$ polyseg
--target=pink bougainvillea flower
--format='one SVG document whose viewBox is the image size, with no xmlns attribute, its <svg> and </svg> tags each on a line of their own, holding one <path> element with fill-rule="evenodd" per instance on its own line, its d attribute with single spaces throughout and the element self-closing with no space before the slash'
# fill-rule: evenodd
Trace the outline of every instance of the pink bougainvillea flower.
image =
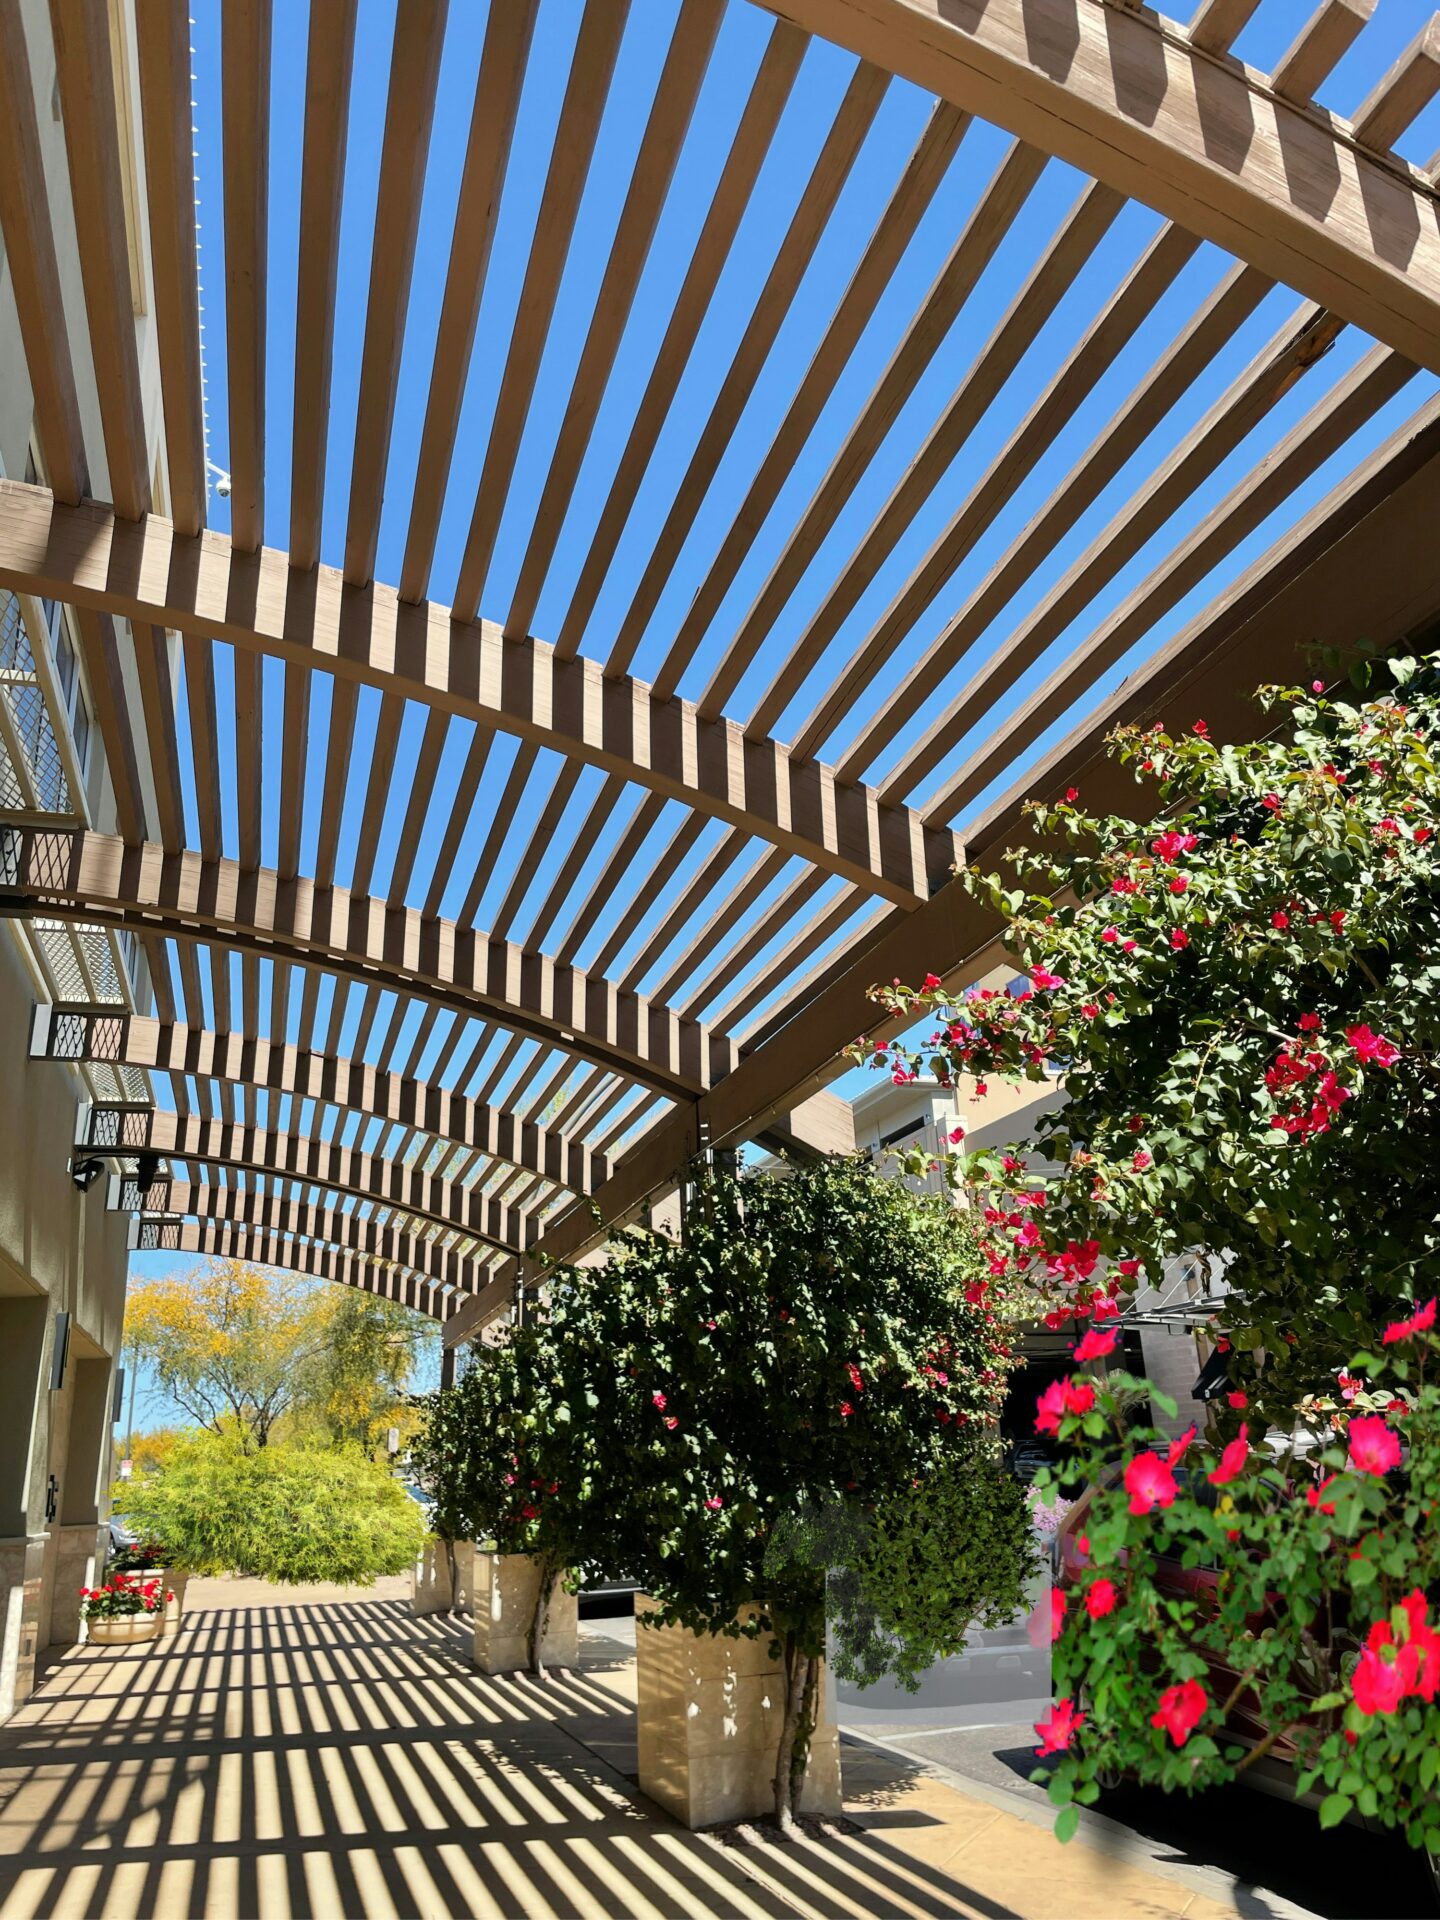
<svg viewBox="0 0 1440 1920">
<path fill-rule="evenodd" d="M 1168 831 L 1160 835 L 1151 843 L 1153 853 L 1163 861 L 1173 862 L 1181 855 L 1192 850 L 1198 844 L 1197 835 L 1175 831 Z"/>
<path fill-rule="evenodd" d="M 842 1418 L 848 1418 L 852 1416 L 854 1410 L 852 1404 L 846 1400 L 839 1403 L 839 1411 Z"/>
<path fill-rule="evenodd" d="M 1099 1017 L 1100 1009 L 1098 1003 L 1088 1002 L 1082 1005 L 1081 1010 L 1082 1016 L 1087 1020 L 1093 1020 Z"/>
<path fill-rule="evenodd" d="M 667 1402 L 666 1396 L 663 1391 L 656 1390 L 651 1394 L 652 1402 L 657 1411 L 664 1412 Z"/>
<path fill-rule="evenodd" d="M 1139 1273 L 1142 1263 L 1137 1259 L 1126 1259 L 1118 1262 L 1118 1272 L 1127 1277 L 1133 1277 Z"/>
<path fill-rule="evenodd" d="M 853 1361 L 846 1361 L 847 1374 L 854 1390 L 858 1394 L 864 1391 L 864 1382 L 858 1367 Z"/>
<path fill-rule="evenodd" d="M 1382 1476 L 1400 1463 L 1401 1448 L 1399 1439 L 1384 1419 L 1378 1416 L 1355 1416 L 1349 1424 L 1347 1464 L 1353 1471 Z"/>
<path fill-rule="evenodd" d="M 1367 1717 L 1397 1711 L 1405 1695 L 1405 1672 L 1399 1663 L 1391 1664 L 1385 1661 L 1380 1652 L 1367 1646 L 1361 1654 L 1357 1667 L 1351 1677 L 1351 1691 L 1358 1711 Z"/>
<path fill-rule="evenodd" d="M 957 1126 L 949 1132 L 948 1138 L 950 1144 L 957 1145 L 964 1139 L 966 1130 L 963 1126 Z"/>
<path fill-rule="evenodd" d="M 1236 1390 L 1227 1394 L 1227 1403 L 1233 1410 L 1245 1410 L 1248 1406 L 1248 1395 L 1242 1390 Z"/>
<path fill-rule="evenodd" d="M 1345 1037 L 1352 1049 L 1362 1061 L 1384 1068 L 1390 1068 L 1400 1056 L 1400 1049 L 1396 1044 L 1382 1036 L 1375 1034 L 1368 1025 L 1357 1025 L 1345 1029 Z"/>
<path fill-rule="evenodd" d="M 1119 1337 L 1116 1331 L 1105 1333 L 1092 1329 L 1087 1331 L 1074 1349 L 1074 1356 L 1077 1362 L 1084 1363 L 1107 1356 L 1114 1350 Z"/>
<path fill-rule="evenodd" d="M 1169 883 L 1169 891 L 1175 895 L 1182 895 L 1188 890 L 1189 882 L 1188 878 L 1182 875 L 1174 877 Z"/>
<path fill-rule="evenodd" d="M 1124 1486 L 1130 1497 L 1130 1513 L 1143 1516 L 1157 1506 L 1168 1507 L 1174 1503 L 1179 1489 L 1169 1465 L 1156 1454 L 1142 1453 L 1128 1462 L 1124 1472 Z"/>
<path fill-rule="evenodd" d="M 712 1495 L 707 1497 L 704 1503 L 707 1510 L 712 1511 L 720 1511 L 723 1507 L 723 1498 L 717 1495 Z"/>
<path fill-rule="evenodd" d="M 1333 1482 L 1336 1476 L 1331 1474 L 1307 1490 L 1307 1503 L 1324 1515 L 1334 1516 L 1335 1508 L 1333 1501 L 1325 1501 L 1324 1495 Z"/>
<path fill-rule="evenodd" d="M 1288 929 L 1290 922 L 1288 914 L 1282 911 L 1277 911 L 1271 915 L 1270 925 L 1277 930 L 1283 930 Z"/>
<path fill-rule="evenodd" d="M 1249 1455 L 1248 1426 L 1242 1423 L 1237 1437 L 1225 1446 L 1218 1466 L 1207 1474 L 1207 1479 L 1217 1486 L 1229 1484 L 1239 1477 L 1243 1471 Z"/>
<path fill-rule="evenodd" d="M 674 1416 L 667 1416 L 664 1420 L 664 1424 L 667 1430 L 673 1431 L 678 1428 L 678 1418 Z"/>
<path fill-rule="evenodd" d="M 923 987 L 924 991 L 934 992 L 941 988 L 942 982 L 939 976 L 931 972 L 924 977 Z"/>
<path fill-rule="evenodd" d="M 1269 811 L 1278 811 L 1282 805 L 1281 797 L 1274 792 L 1264 795 L 1262 803 Z"/>
<path fill-rule="evenodd" d="M 1033 1725 L 1039 1736 L 1042 1744 L 1035 1750 L 1038 1756 L 1067 1751 L 1075 1735 L 1087 1717 L 1077 1710 L 1073 1700 L 1065 1699 L 1056 1702 L 1047 1715 Z"/>
<path fill-rule="evenodd" d="M 1170 935 L 1170 946 L 1176 950 L 1183 950 L 1190 945 L 1190 936 L 1187 930 L 1181 927 L 1174 927 Z"/>
<path fill-rule="evenodd" d="M 1193 1423 L 1179 1437 L 1171 1442 L 1166 1457 L 1166 1465 L 1172 1468 L 1182 1460 L 1186 1452 L 1197 1436 L 1197 1426 Z"/>
<path fill-rule="evenodd" d="M 1312 1012 L 1307 1012 L 1300 1015 L 1296 1023 L 1299 1030 L 1304 1031 L 1314 1031 L 1319 1029 L 1322 1023 L 1319 1014 Z"/>
<path fill-rule="evenodd" d="M 1194 724 L 1192 731 L 1199 737 L 1204 738 L 1208 735 L 1208 725 L 1203 719 L 1199 719 Z"/>
<path fill-rule="evenodd" d="M 1382 1337 L 1382 1345 L 1408 1340 L 1417 1334 L 1433 1330 L 1436 1322 L 1437 1300 L 1433 1298 L 1407 1318 L 1387 1326 Z"/>
<path fill-rule="evenodd" d="M 1100 935 L 1101 942 L 1108 945 L 1112 945 L 1118 943 L 1121 937 L 1118 929 L 1112 925 L 1105 928 Z"/>
<path fill-rule="evenodd" d="M 1198 1680 L 1188 1679 L 1164 1690 L 1160 1697 L 1157 1710 L 1151 1717 L 1150 1724 L 1167 1732 L 1177 1747 L 1183 1746 L 1211 1703 L 1205 1689 Z"/>
<path fill-rule="evenodd" d="M 1147 1151 L 1139 1150 L 1134 1155 L 1132 1161 L 1132 1168 L 1138 1172 L 1148 1169 L 1152 1164 L 1152 1157 Z"/>
<path fill-rule="evenodd" d="M 1065 984 L 1063 978 L 1042 967 L 1036 967 L 1031 970 L 1030 976 L 1031 984 L 1036 991 L 1045 991 L 1059 988 Z"/>
<path fill-rule="evenodd" d="M 1064 1378 L 1052 1382 L 1037 1400 L 1036 1431 L 1045 1434 L 1057 1435 L 1062 1417 L 1072 1414 L 1083 1416 L 1093 1410 L 1095 1399 L 1094 1388 L 1087 1383 Z"/>
<path fill-rule="evenodd" d="M 1078 788 L 1071 786 L 1066 789 L 1066 802 L 1073 804 L 1078 798 Z"/>
<path fill-rule="evenodd" d="M 1058 1640 L 1063 1632 L 1067 1603 L 1065 1596 L 1059 1589 L 1052 1588 L 1048 1596 L 1037 1603 L 1027 1620 L 1027 1635 L 1033 1647 L 1042 1649 Z"/>
<path fill-rule="evenodd" d="M 1100 1577 L 1086 1590 L 1085 1601 L 1088 1614 L 1093 1619 L 1099 1619 L 1111 1613 L 1117 1604 L 1117 1595 L 1113 1584 L 1108 1578 Z"/>
</svg>

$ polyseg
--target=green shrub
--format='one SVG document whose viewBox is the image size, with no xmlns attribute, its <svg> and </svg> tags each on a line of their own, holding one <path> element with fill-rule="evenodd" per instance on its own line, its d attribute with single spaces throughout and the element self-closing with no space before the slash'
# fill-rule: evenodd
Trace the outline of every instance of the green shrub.
<svg viewBox="0 0 1440 1920">
<path fill-rule="evenodd" d="M 426 1534 L 423 1513 L 391 1475 L 356 1451 L 305 1446 L 277 1447 L 246 1453 L 237 1441 L 199 1431 L 179 1443 L 164 1470 L 117 1488 L 116 1505 L 128 1525 L 143 1535 L 165 1540 L 172 1564 L 199 1575 L 233 1572 L 287 1584 L 322 1582 L 369 1585 L 379 1576 L 401 1573 L 413 1564 Z"/>
</svg>

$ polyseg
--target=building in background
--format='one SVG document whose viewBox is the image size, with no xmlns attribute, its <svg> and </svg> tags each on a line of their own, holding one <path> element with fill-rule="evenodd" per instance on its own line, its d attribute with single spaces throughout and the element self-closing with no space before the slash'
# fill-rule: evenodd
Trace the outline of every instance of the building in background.
<svg viewBox="0 0 1440 1920">
<path fill-rule="evenodd" d="M 148 1078 L 135 1069 L 88 1065 L 60 1069 L 30 1056 L 33 1011 L 76 1004 L 148 1009 L 151 996 L 143 955 L 131 932 L 111 926 L 6 918 L 0 931 L 0 1511 L 0 1718 L 30 1692 L 37 1652 L 79 1637 L 79 1591 L 95 1574 L 105 1527 L 127 1261 L 128 1215 L 107 1209 L 107 1180 L 77 1152 L 90 1105 L 149 1104 Z M 107 620 L 0 589 L 0 860 L 6 856 L 4 825 L 20 822 L 115 831 L 117 810 L 96 717 L 100 697 L 125 701 L 136 739 L 146 737 L 133 645 L 114 646 Z M 86 446 L 94 450 L 88 491 L 110 498 L 89 333 L 50 23 L 46 0 L 19 0 L 61 290 L 53 325 L 68 343 Z M 123 164 L 123 211 L 148 458 L 163 511 L 163 427 L 149 262 L 132 0 L 110 0 L 109 23 Z M 34 404 L 9 264 L 0 248 L 0 478 L 48 483 L 34 435 Z M 162 635 L 153 642 L 168 664 L 175 642 Z"/>
</svg>

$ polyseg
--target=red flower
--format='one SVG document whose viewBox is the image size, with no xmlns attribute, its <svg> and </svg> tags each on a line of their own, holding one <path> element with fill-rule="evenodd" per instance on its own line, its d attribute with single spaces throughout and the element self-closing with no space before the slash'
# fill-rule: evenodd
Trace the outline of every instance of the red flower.
<svg viewBox="0 0 1440 1920">
<path fill-rule="evenodd" d="M 1182 895 L 1188 890 L 1189 880 L 1184 876 L 1177 876 L 1169 882 L 1169 891 L 1175 895 Z"/>
<path fill-rule="evenodd" d="M 1271 915 L 1270 925 L 1277 930 L 1286 930 L 1290 924 L 1289 915 L 1282 911 L 1278 911 Z"/>
<path fill-rule="evenodd" d="M 1325 1515 L 1333 1516 L 1335 1512 L 1334 1503 L 1323 1499 L 1325 1493 L 1335 1479 L 1335 1475 L 1331 1474 L 1307 1490 L 1307 1501 L 1310 1506 Z"/>
<path fill-rule="evenodd" d="M 1248 1395 L 1242 1390 L 1234 1390 L 1227 1395 L 1227 1403 L 1233 1410 L 1245 1410 L 1248 1406 Z"/>
<path fill-rule="evenodd" d="M 656 1390 L 651 1394 L 652 1402 L 657 1411 L 664 1412 L 667 1402 L 666 1396 L 662 1391 Z"/>
<path fill-rule="evenodd" d="M 1118 929 L 1113 926 L 1108 926 L 1102 931 L 1100 938 L 1101 942 L 1108 945 L 1116 944 L 1121 937 Z"/>
<path fill-rule="evenodd" d="M 1086 1020 L 1095 1020 L 1099 1015 L 1100 1011 L 1099 1004 L 1092 1002 L 1082 1004 L 1081 1013 Z"/>
<path fill-rule="evenodd" d="M 664 1424 L 667 1430 L 673 1431 L 678 1428 L 678 1418 L 673 1416 L 667 1416 L 664 1420 Z"/>
<path fill-rule="evenodd" d="M 1048 1598 L 1038 1601 L 1027 1620 L 1027 1636 L 1032 1646 L 1042 1649 L 1058 1640 L 1063 1630 L 1067 1604 L 1064 1594 L 1058 1588 L 1052 1588 Z"/>
<path fill-rule="evenodd" d="M 1400 1056 L 1400 1049 L 1392 1041 L 1374 1033 L 1368 1025 L 1358 1025 L 1347 1028 L 1345 1035 L 1347 1041 L 1360 1059 L 1383 1068 L 1390 1068 Z"/>
<path fill-rule="evenodd" d="M 1071 786 L 1066 789 L 1066 802 L 1073 804 L 1078 798 L 1078 788 Z"/>
<path fill-rule="evenodd" d="M 1152 1165 L 1152 1157 L 1147 1151 L 1141 1150 L 1135 1153 L 1132 1160 L 1132 1169 L 1140 1173 Z"/>
<path fill-rule="evenodd" d="M 1066 1751 L 1087 1716 L 1077 1710 L 1073 1701 L 1066 1699 L 1055 1703 L 1048 1714 L 1033 1725 L 1042 1743 L 1036 1750 L 1037 1756 Z"/>
<path fill-rule="evenodd" d="M 1133 1457 L 1124 1470 L 1124 1487 L 1130 1495 L 1130 1512 L 1136 1515 L 1148 1514 L 1155 1506 L 1167 1507 L 1174 1503 L 1178 1490 L 1176 1482 L 1168 1464 L 1157 1455 L 1149 1452 Z"/>
<path fill-rule="evenodd" d="M 933 992 L 941 988 L 942 982 L 939 976 L 931 972 L 924 977 L 923 990 Z"/>
<path fill-rule="evenodd" d="M 1425 1305 L 1417 1309 L 1410 1317 L 1387 1326 L 1382 1337 L 1382 1345 L 1408 1340 L 1419 1333 L 1433 1330 L 1436 1320 L 1437 1300 L 1433 1298 Z"/>
<path fill-rule="evenodd" d="M 1319 1029 L 1322 1023 L 1319 1014 L 1312 1012 L 1308 1012 L 1299 1016 L 1297 1023 L 1298 1029 L 1302 1031 L 1315 1031 Z"/>
<path fill-rule="evenodd" d="M 1357 1416 L 1350 1421 L 1348 1436 L 1349 1443 L 1347 1463 L 1354 1471 L 1381 1476 L 1399 1464 L 1401 1457 L 1400 1439 L 1380 1416 Z"/>
<path fill-rule="evenodd" d="M 707 1497 L 704 1503 L 707 1510 L 712 1511 L 719 1511 L 723 1506 L 723 1498 L 717 1495 L 712 1495 Z"/>
<path fill-rule="evenodd" d="M 1275 811 L 1281 809 L 1282 803 L 1279 795 L 1273 792 L 1265 794 L 1262 803 L 1268 810 Z"/>
<path fill-rule="evenodd" d="M 853 1407 L 851 1403 L 847 1401 L 843 1401 L 839 1403 L 839 1411 L 842 1418 L 847 1418 L 853 1416 Z"/>
<path fill-rule="evenodd" d="M 1220 1464 L 1207 1474 L 1207 1480 L 1218 1486 L 1228 1484 L 1238 1478 L 1243 1471 L 1249 1454 L 1248 1426 L 1242 1423 L 1237 1438 L 1226 1445 L 1222 1452 Z"/>
<path fill-rule="evenodd" d="M 1103 1333 L 1091 1328 L 1074 1348 L 1074 1356 L 1077 1362 L 1084 1363 L 1106 1356 L 1114 1350 L 1118 1340 L 1118 1332 Z"/>
<path fill-rule="evenodd" d="M 949 1132 L 948 1138 L 950 1144 L 955 1145 L 959 1144 L 965 1137 L 965 1128 L 962 1126 L 957 1126 Z"/>
<path fill-rule="evenodd" d="M 1197 1680 L 1189 1679 L 1163 1690 L 1156 1713 L 1151 1716 L 1150 1724 L 1167 1732 L 1177 1747 L 1183 1746 L 1211 1703 L 1205 1689 Z"/>
<path fill-rule="evenodd" d="M 1386 1662 L 1378 1650 L 1366 1647 L 1351 1678 L 1351 1688 L 1357 1710 L 1367 1717 L 1380 1713 L 1390 1713 L 1397 1710 L 1405 1695 L 1405 1673 L 1399 1663 L 1392 1665 Z"/>
<path fill-rule="evenodd" d="M 1063 978 L 1050 972 L 1041 966 L 1031 969 L 1030 978 L 1033 988 L 1037 991 L 1057 989 L 1065 984 Z"/>
<path fill-rule="evenodd" d="M 1171 949 L 1182 950 L 1188 947 L 1190 943 L 1190 936 L 1187 930 L 1180 927 L 1172 928 L 1170 939 Z"/>
<path fill-rule="evenodd" d="M 846 1367 L 847 1373 L 856 1394 L 863 1392 L 864 1382 L 857 1365 L 852 1361 L 846 1361 Z"/>
<path fill-rule="evenodd" d="M 1152 850 L 1161 860 L 1172 863 L 1181 855 L 1193 849 L 1198 844 L 1197 835 L 1170 831 L 1158 836 L 1152 843 Z"/>
<path fill-rule="evenodd" d="M 1202 718 L 1194 723 L 1193 732 L 1197 735 L 1203 738 L 1208 735 L 1208 725 Z"/>
<path fill-rule="evenodd" d="M 1067 1377 L 1053 1382 L 1037 1400 L 1036 1432 L 1058 1434 L 1061 1419 L 1067 1415 L 1085 1415 L 1093 1409 L 1095 1398 L 1094 1388 L 1086 1383 L 1076 1383 Z"/>
<path fill-rule="evenodd" d="M 1113 1583 L 1107 1578 L 1102 1577 L 1094 1581 L 1086 1592 L 1085 1601 L 1088 1614 L 1093 1619 L 1102 1618 L 1113 1611 L 1118 1601 Z"/>
</svg>

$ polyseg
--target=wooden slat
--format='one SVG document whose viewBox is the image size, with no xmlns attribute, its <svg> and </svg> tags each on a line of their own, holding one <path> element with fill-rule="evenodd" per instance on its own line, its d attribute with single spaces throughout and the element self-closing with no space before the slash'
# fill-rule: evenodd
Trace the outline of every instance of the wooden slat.
<svg viewBox="0 0 1440 1920">
<path fill-rule="evenodd" d="M 108 12 L 87 0 L 52 0 L 51 13 L 78 251 L 111 498 L 120 516 L 135 520 L 151 505 L 149 466 L 132 299 Z M 59 308 L 49 316 L 51 326 L 63 325 Z"/>
<path fill-rule="evenodd" d="M 271 40 L 271 0 L 227 0 L 221 12 L 223 95 L 225 270 L 229 465 L 232 487 L 230 506 L 232 539 L 239 552 L 256 551 L 264 539 L 264 467 L 266 371 L 266 321 Z"/>
<path fill-rule="evenodd" d="M 538 4 L 538 0 L 512 0 L 510 5 L 489 7 L 486 25 L 413 491 L 408 534 L 399 587 L 401 598 L 419 601 L 426 596 L 488 266 Z"/>
<path fill-rule="evenodd" d="M 485 1266 L 450 1245 L 443 1245 L 438 1236 L 354 1212 L 286 1197 L 279 1191 L 160 1178 L 143 1194 L 145 1213 L 194 1218 L 203 1223 L 258 1229 L 263 1234 L 308 1241 L 365 1257 L 464 1293 L 477 1293 L 489 1278 Z M 127 1187 L 132 1183 L 116 1180 L 115 1186 Z M 122 1192 L 119 1204 L 131 1196 Z"/>
<path fill-rule="evenodd" d="M 378 1297 L 392 1299 L 443 1323 L 462 1295 L 442 1291 L 437 1284 L 397 1268 L 360 1258 L 342 1249 L 217 1222 L 143 1220 L 131 1226 L 132 1245 L 139 1250 L 176 1251 L 267 1266 L 345 1284 Z"/>
<path fill-rule="evenodd" d="M 1274 69 L 1271 81 L 1277 93 L 1298 106 L 1310 103 L 1316 91 L 1347 52 L 1374 13 L 1377 0 L 1322 0 Z"/>
<path fill-rule="evenodd" d="M 1191 46 L 1212 53 L 1225 52 L 1247 24 L 1259 5 L 1259 0 L 1202 0 L 1189 25 L 1188 33 Z"/>
<path fill-rule="evenodd" d="M 39 1010 L 30 1049 L 38 1057 L 106 1063 L 199 1080 L 219 1080 L 263 1090 L 275 1100 L 309 1101 L 414 1130 L 495 1160 L 509 1162 L 577 1192 L 587 1191 L 608 1175 L 608 1166 L 580 1143 L 518 1121 L 512 1113 L 483 1105 L 439 1084 L 434 1074 L 424 1080 L 385 1072 L 365 1060 L 309 1051 L 247 1032 L 216 1032 L 104 1008 Z"/>
<path fill-rule="evenodd" d="M 584 187 L 628 12 L 628 0 L 586 0 L 516 315 L 456 589 L 455 602 L 462 619 L 474 618 L 490 563 Z"/>
<path fill-rule="evenodd" d="M 700 720 L 691 705 L 627 679 L 606 679 L 591 660 L 562 661 L 542 642 L 505 640 L 496 627 L 459 628 L 444 609 L 408 606 L 379 585 L 362 595 L 346 594 L 338 574 L 322 567 L 302 608 L 284 556 L 267 549 L 256 556 L 237 555 L 223 537 L 209 532 L 184 541 L 157 515 L 133 527 L 96 506 L 62 507 L 42 490 L 0 481 L 0 583 L 230 642 L 243 649 L 332 671 L 343 679 L 455 712 L 615 772 L 765 838 L 902 904 L 920 901 L 952 869 L 957 849 L 948 835 L 918 836 L 906 810 L 878 810 L 868 788 L 837 785 L 819 762 L 792 759 L 776 742 L 744 739 L 732 723 Z"/>
<path fill-rule="evenodd" d="M 573 494 L 580 469 L 646 261 L 722 17 L 722 0 L 683 0 L 659 80 L 545 482 L 520 569 L 505 627 L 510 634 L 527 635 Z"/>
<path fill-rule="evenodd" d="M 607 656 L 606 671 L 612 678 L 628 668 L 778 334 L 888 87 L 888 76 L 864 62 L 857 67 L 815 163 L 659 533 L 650 543 L 650 557 Z"/>
<path fill-rule="evenodd" d="M 1255 270 L 1237 266 L 1225 277 L 1083 453 L 1041 509 L 1024 526 L 934 640 L 869 719 L 843 760 L 850 775 L 872 764 L 1072 528 L 1255 311 L 1272 284 Z M 1095 324 L 1101 339 L 1112 326 L 1122 326 L 1132 293 L 1144 314 L 1152 303 L 1143 281 L 1189 255 L 1189 238 L 1171 227 L 1160 234 L 1119 298 Z M 980 491 L 1005 483 L 1004 475 L 1012 460 L 1032 459 L 1047 443 L 1033 412 L 1006 446 Z M 1095 342 L 1088 333 L 1060 377 L 1084 373 L 1087 356 Z"/>
<path fill-rule="evenodd" d="M 1329 120 L 1292 106 L 1238 62 L 1218 62 L 1162 28 L 1156 14 L 1061 0 L 779 0 L 779 13 L 1043 148 L 1292 286 L 1431 370 L 1440 372 L 1440 230 L 1433 188 L 1419 172 L 1373 156 Z"/>
<path fill-rule="evenodd" d="M 15 303 L 33 398 L 34 428 L 49 484 L 60 501 L 75 505 L 89 492 L 88 467 L 66 328 L 54 322 L 63 309 L 52 221 L 37 128 L 32 75 L 20 9 L 0 5 L 0 226 L 10 287 Z"/>
<path fill-rule="evenodd" d="M 345 578 L 354 585 L 365 585 L 373 576 L 404 333 L 449 0 L 409 0 L 396 15 L 374 229 L 370 284 L 362 357 L 344 562 Z"/>
<path fill-rule="evenodd" d="M 1403 357 L 1377 346 L 1290 432 L 1260 468 L 1240 482 L 1078 650 L 1070 663 L 1058 669 L 990 736 L 983 750 L 971 758 L 926 805 L 927 816 L 946 819 L 974 798 L 1068 706 L 1073 698 L 1118 659 L 1253 529 L 1412 379 L 1418 369 Z M 1030 649 L 1011 642 L 1002 661 L 987 668 L 986 707 L 1031 656 Z M 955 705 L 952 741 L 960 739 L 977 704 L 968 699 Z"/>
<path fill-rule="evenodd" d="M 673 691 L 691 661 L 882 297 L 889 289 L 900 260 L 947 173 L 970 122 L 954 108 L 942 103 L 934 109 L 870 238 L 761 463 L 669 647 L 655 682 L 659 691 Z"/>
<path fill-rule="evenodd" d="M 557 652 L 572 657 L 579 647 L 670 407 L 773 138 L 807 43 L 807 37 L 781 21 L 772 30 L 641 400 L 557 639 Z"/>
<path fill-rule="evenodd" d="M 194 533 L 205 523 L 207 498 L 196 240 L 189 31 L 186 0 L 156 0 L 156 4 L 134 8 L 133 17 L 137 41 L 152 279 L 164 419 L 170 515 L 183 530 Z"/>
<path fill-rule="evenodd" d="M 1385 152 L 1440 91 L 1440 13 L 1430 18 L 1367 97 L 1354 117 L 1355 136 L 1367 146 Z"/>
<path fill-rule="evenodd" d="M 675 1017 L 669 1009 L 617 988 L 612 983 L 479 932 L 381 901 L 352 897 L 343 889 L 316 890 L 306 879 L 282 884 L 270 869 L 254 871 L 189 853 L 176 857 L 153 845 L 129 849 L 119 838 L 96 834 L 53 834 L 13 828 L 13 878 L 0 881 L 0 899 L 32 902 L 43 896 L 60 918 L 143 916 L 160 929 L 210 942 L 226 953 L 263 947 L 347 975 L 377 979 L 387 986 L 470 1013 L 491 1015 L 517 1033 L 538 1035 L 551 1045 L 566 1046 L 667 1092 L 706 1086 L 731 1063 L 725 1039 Z M 222 968 L 214 974 L 217 997 L 225 978 Z"/>
<path fill-rule="evenodd" d="M 1041 324 L 1071 284 L 1119 212 L 1120 204 L 1109 190 L 1093 187 L 1084 191 L 1068 215 L 1052 248 L 1022 289 L 988 347 L 978 358 L 831 588 L 778 669 L 747 724 L 747 731 L 759 735 L 776 723 L 928 497 L 947 472 Z M 1017 142 L 970 225 L 975 238 L 973 272 L 983 270 L 1042 171 L 1043 156 Z M 888 638 L 904 630 L 937 590 L 965 549 L 953 536 L 940 542 L 909 582 L 884 623 Z M 872 676 L 867 661 L 856 669 L 862 683 Z"/>
</svg>

